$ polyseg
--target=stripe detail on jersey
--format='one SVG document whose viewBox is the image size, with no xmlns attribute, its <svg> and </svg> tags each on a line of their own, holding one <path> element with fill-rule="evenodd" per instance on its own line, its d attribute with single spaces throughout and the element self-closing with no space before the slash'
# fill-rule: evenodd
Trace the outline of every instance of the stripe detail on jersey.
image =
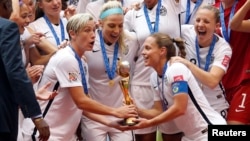
<svg viewBox="0 0 250 141">
<path fill-rule="evenodd" d="M 187 81 L 175 81 L 177 82 L 173 82 L 172 85 L 172 90 L 173 94 L 184 93 L 188 93 L 188 88 Z"/>
<path fill-rule="evenodd" d="M 193 103 L 203 118 L 208 124 L 209 125 L 213 125 L 210 121 L 206 115 L 197 102 L 192 92 L 188 86 L 188 92 L 191 99 Z"/>
<path fill-rule="evenodd" d="M 220 81 L 219 86 L 224 96 L 226 95 L 225 92 L 225 90 L 222 83 Z"/>
</svg>

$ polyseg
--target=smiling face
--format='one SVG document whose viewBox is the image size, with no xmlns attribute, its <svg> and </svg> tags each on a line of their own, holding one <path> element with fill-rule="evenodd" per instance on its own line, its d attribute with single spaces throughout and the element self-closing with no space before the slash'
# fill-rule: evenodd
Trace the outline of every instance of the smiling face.
<svg viewBox="0 0 250 141">
<path fill-rule="evenodd" d="M 116 42 L 117 42 L 121 35 L 123 31 L 123 20 L 124 22 L 123 18 L 124 16 L 120 14 L 113 14 L 115 15 L 111 15 L 102 20 L 100 20 L 100 24 L 102 28 L 103 36 L 104 40 L 106 44 L 112 44 Z"/>
<path fill-rule="evenodd" d="M 197 35 L 198 41 L 200 46 L 206 47 L 209 46 L 212 41 L 213 35 L 217 27 L 219 27 L 219 23 L 216 18 L 215 13 L 213 10 L 202 8 L 203 9 L 199 9 L 196 14 L 195 26 L 195 30 Z"/>
<path fill-rule="evenodd" d="M 15 21 L 17 24 L 19 28 L 19 32 L 21 35 L 24 31 L 25 30 L 24 27 L 28 26 L 28 25 L 30 22 L 30 17 L 29 19 L 30 12 L 29 8 L 24 4 L 23 3 L 20 7 L 20 11 L 19 15 L 20 14 L 19 16 Z"/>
<path fill-rule="evenodd" d="M 34 0 L 22 0 L 28 7 L 29 8 L 31 12 L 30 16 L 30 20 L 33 21 L 35 20 L 35 4 L 36 4 Z"/>
<path fill-rule="evenodd" d="M 144 58 L 144 62 L 145 66 L 150 66 L 154 68 L 157 68 L 158 63 L 159 64 L 161 57 L 160 57 L 162 53 L 162 48 L 158 48 L 160 47 L 156 44 L 156 42 L 155 38 L 154 38 L 150 36 L 148 37 L 147 37 L 143 45 L 144 48 L 143 49 L 142 54 Z"/>
</svg>

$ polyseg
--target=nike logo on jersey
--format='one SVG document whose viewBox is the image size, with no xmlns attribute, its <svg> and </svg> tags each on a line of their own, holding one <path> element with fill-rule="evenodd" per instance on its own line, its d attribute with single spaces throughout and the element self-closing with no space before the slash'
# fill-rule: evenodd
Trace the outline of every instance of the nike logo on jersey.
<svg viewBox="0 0 250 141">
<path fill-rule="evenodd" d="M 235 112 L 243 112 L 244 110 L 235 109 Z"/>
<path fill-rule="evenodd" d="M 136 18 L 138 18 L 144 15 L 136 15 Z"/>
<path fill-rule="evenodd" d="M 101 51 L 99 50 L 92 50 L 93 53 Z"/>
</svg>

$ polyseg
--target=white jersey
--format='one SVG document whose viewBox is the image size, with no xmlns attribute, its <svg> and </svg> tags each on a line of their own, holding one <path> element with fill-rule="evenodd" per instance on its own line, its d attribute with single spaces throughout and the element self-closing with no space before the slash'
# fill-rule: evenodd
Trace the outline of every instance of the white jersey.
<svg viewBox="0 0 250 141">
<path fill-rule="evenodd" d="M 140 49 L 137 54 L 138 58 L 135 65 L 133 78 L 131 82 L 132 85 L 139 85 L 150 86 L 149 79 L 149 77 L 152 72 L 152 68 L 146 67 L 144 65 L 143 57 L 141 53 L 143 49 L 143 44 L 146 38 L 150 35 L 150 31 L 147 24 L 143 8 L 144 7 L 144 3 L 143 3 L 138 11 L 134 10 L 130 10 L 125 16 L 124 23 L 124 28 L 130 31 L 136 32 L 138 43 L 139 41 Z M 178 15 L 180 12 L 180 4 L 177 3 L 173 0 L 163 0 L 160 12 L 159 21 L 159 32 L 165 33 L 171 35 L 171 37 L 180 37 L 180 29 L 178 19 Z M 154 28 L 154 26 L 156 15 L 157 3 L 154 8 L 151 10 L 147 9 L 150 20 Z"/>
<path fill-rule="evenodd" d="M 30 36 L 31 38 L 31 33 L 29 32 L 27 28 L 26 27 L 22 35 L 21 36 L 22 39 L 25 40 L 29 38 Z M 35 47 L 35 44 L 32 44 L 29 48 Z"/>
<path fill-rule="evenodd" d="M 147 109 L 153 107 L 154 101 L 158 101 L 160 99 L 154 99 L 154 92 L 151 88 L 150 83 L 150 76 L 153 71 L 152 67 L 145 67 L 144 63 L 144 59 L 141 53 L 143 49 L 143 44 L 146 38 L 150 35 L 150 31 L 147 24 L 144 12 L 144 3 L 141 3 L 141 7 L 138 11 L 136 10 L 131 10 L 126 13 L 124 20 L 124 28 L 132 32 L 135 32 L 136 34 L 139 45 L 139 49 L 136 53 L 136 60 L 132 71 L 133 71 L 131 82 L 131 96 L 134 98 L 135 102 L 139 108 Z M 159 31 L 170 35 L 173 37 L 180 37 L 180 29 L 178 15 L 181 9 L 180 4 L 175 2 L 174 0 L 162 0 L 162 5 L 160 9 L 159 24 Z M 156 18 L 156 11 L 158 4 L 157 4 L 150 10 L 147 9 L 149 18 L 152 26 L 154 29 L 154 25 Z M 148 128 L 135 130 L 135 134 L 141 134 L 150 133 L 155 131 L 156 127 L 152 128 Z M 166 126 L 162 124 L 160 124 L 164 127 L 171 127 L 167 130 L 163 129 L 165 133 L 177 133 L 175 129 L 175 125 L 169 122 Z"/>
<path fill-rule="evenodd" d="M 76 12 L 79 13 L 85 13 L 86 11 L 86 7 L 89 5 L 87 4 L 93 1 L 89 0 L 79 0 L 79 1 L 76 8 Z M 101 0 L 97 0 L 99 1 Z"/>
<path fill-rule="evenodd" d="M 211 60 L 212 58 L 212 60 L 209 66 L 208 71 L 210 70 L 212 66 L 216 66 L 220 68 L 226 72 L 227 71 L 230 58 L 231 58 L 232 52 L 230 45 L 223 39 L 220 37 L 216 35 L 219 40 L 216 42 L 213 50 Z M 201 87 L 203 87 L 203 91 L 206 97 L 211 105 L 216 111 L 220 112 L 226 109 L 230 106 L 229 105 L 225 98 L 224 88 L 220 82 L 214 89 L 212 89 L 204 85 Z M 199 66 L 197 58 L 196 48 L 195 44 L 196 36 L 195 30 L 193 25 L 183 25 L 182 28 L 182 37 L 186 42 L 186 54 L 187 52 L 186 59 L 187 59 L 198 66 Z M 205 47 L 203 48 L 199 48 L 200 63 L 200 67 L 204 69 L 205 68 L 206 58 L 207 55 L 210 47 Z M 198 81 L 197 79 L 198 83 L 201 83 Z"/>
<path fill-rule="evenodd" d="M 52 56 L 45 69 L 43 75 L 39 84 L 38 83 L 38 88 L 45 85 L 47 82 L 51 82 L 52 84 L 48 90 L 52 91 L 56 83 L 59 82 L 59 92 L 52 103 L 45 117 L 46 121 L 50 127 L 51 134 L 49 140 L 58 141 L 71 141 L 75 136 L 75 132 L 79 124 L 82 114 L 82 110 L 78 109 L 71 96 L 68 89 L 70 87 L 84 86 L 82 84 L 79 66 L 74 53 L 70 47 L 66 47 L 66 48 L 59 50 L 56 54 Z M 25 133 L 31 135 L 33 131 L 33 124 L 27 128 L 27 124 L 24 123 L 23 129 Z M 48 102 L 46 101 L 39 101 L 40 106 L 43 113 Z M 87 65 L 82 58 L 82 60 L 86 76 L 86 80 L 88 80 L 88 70 Z"/>
<path fill-rule="evenodd" d="M 36 32 L 40 32 L 45 34 L 46 39 L 56 46 L 57 46 L 57 43 L 55 38 L 53 34 L 48 25 L 43 17 L 41 17 L 39 18 L 33 22 L 29 24 L 29 28 L 30 27 Z M 62 33 L 61 32 L 61 26 L 63 25 L 59 24 L 58 26 L 53 24 L 52 25 L 60 42 L 61 43 L 64 39 L 61 38 Z M 61 18 L 63 24 L 65 39 L 69 39 L 68 34 L 66 30 L 67 20 L 65 18 Z"/>
<path fill-rule="evenodd" d="M 89 81 L 90 85 L 90 94 L 93 99 L 100 102 L 100 103 L 113 107 L 118 107 L 122 106 L 122 102 L 123 96 L 121 89 L 118 82 L 123 77 L 121 77 L 117 74 L 116 73 L 114 79 L 113 77 L 114 85 L 115 86 L 109 86 L 109 82 L 110 80 L 106 71 L 105 65 L 101 49 L 99 34 L 98 33 L 96 34 L 95 43 L 92 51 L 86 51 L 84 55 L 86 56 L 89 67 L 89 73 L 90 77 Z M 130 62 L 132 61 L 132 57 L 131 53 L 133 54 L 137 49 L 137 45 L 133 38 L 131 38 L 125 42 L 126 46 L 126 47 L 125 51 L 122 51 L 120 47 L 118 53 L 118 59 L 122 61 L 123 60 L 127 60 Z M 109 63 L 110 69 L 111 67 L 113 62 L 113 58 L 114 54 L 115 44 L 110 45 L 110 46 L 104 43 Z"/>
<path fill-rule="evenodd" d="M 181 15 L 181 24 L 194 24 L 195 20 L 195 15 L 197 11 L 200 6 L 202 5 L 213 5 L 215 2 L 215 0 L 201 0 L 202 1 L 201 5 L 198 7 L 199 6 L 196 6 L 197 1 L 200 1 L 198 0 L 196 0 L 196 3 L 195 3 L 191 0 L 181 0 L 181 8 L 182 6 Z M 186 22 L 186 18 L 187 6 L 187 4 L 188 6 L 187 1 L 190 1 L 190 11 L 189 16 L 190 14 L 190 20 L 189 18 L 188 23 L 184 23 Z"/>
<path fill-rule="evenodd" d="M 20 38 L 22 55 L 22 60 L 24 65 L 25 65 L 26 67 L 29 62 L 29 48 L 36 46 L 33 44 L 29 47 L 25 46 L 25 40 L 29 38 L 31 35 L 27 29 L 28 28 L 23 28 L 25 29 L 23 33 L 24 34 L 21 34 Z"/>
<path fill-rule="evenodd" d="M 99 34 L 96 34 L 95 43 L 92 51 L 88 51 L 84 54 L 89 65 L 89 80 L 90 86 L 89 93 L 91 98 L 105 105 L 112 107 L 119 107 L 123 105 L 123 94 L 119 85 L 119 81 L 123 78 L 116 73 L 113 79 L 114 83 L 113 87 L 109 85 L 110 80 L 106 71 L 105 65 L 100 44 Z M 103 139 L 100 138 L 105 138 L 108 131 L 111 139 L 111 140 L 115 140 L 119 141 L 126 140 L 132 140 L 131 131 L 120 132 L 118 130 L 101 124 L 84 117 L 82 122 L 84 123 L 83 128 L 84 132 L 92 132 L 85 136 L 88 140 L 93 140 L 98 141 Z M 129 37 L 130 38 L 126 38 L 125 43 L 125 48 L 123 51 L 119 46 L 118 55 L 118 59 L 122 61 L 125 60 L 129 61 L 131 64 L 132 58 L 133 60 L 133 55 L 136 51 L 138 46 L 136 41 L 134 43 L 135 38 L 131 33 Z M 115 44 L 111 45 L 110 46 L 104 43 L 105 48 L 110 68 L 111 69 L 114 54 Z M 107 116 L 107 118 L 118 119 L 115 117 L 111 116 Z"/>
<path fill-rule="evenodd" d="M 164 76 L 164 89 L 162 94 L 162 78 L 159 77 L 156 72 L 153 72 L 150 79 L 152 87 L 159 91 L 158 95 L 155 96 L 161 97 L 161 99 L 165 98 L 167 105 L 166 103 L 167 108 L 173 105 L 174 100 L 174 96 L 178 94 L 183 92 L 177 91 L 181 89 L 182 84 L 177 81 L 186 81 L 189 88 L 191 92 L 188 92 L 189 97 L 186 112 L 182 115 L 178 117 L 173 120 L 177 126 L 184 134 L 186 138 L 193 140 L 194 135 L 201 134 L 198 136 L 201 136 L 203 130 L 208 128 L 208 123 L 215 124 L 226 124 L 225 119 L 211 107 L 199 86 L 196 80 L 190 70 L 184 65 L 180 63 L 175 63 L 169 66 L 169 64 Z M 198 103 L 196 108 L 194 102 Z M 175 85 L 176 81 L 179 85 Z M 209 120 L 205 120 L 206 117 Z M 202 110 L 197 110 L 200 108 Z M 193 97 L 194 99 L 190 98 Z"/>
<path fill-rule="evenodd" d="M 26 50 L 24 44 L 24 38 L 23 40 L 22 36 L 20 36 L 20 44 L 22 56 L 22 61 L 25 67 L 26 67 L 27 62 L 28 64 L 27 59 Z"/>
</svg>

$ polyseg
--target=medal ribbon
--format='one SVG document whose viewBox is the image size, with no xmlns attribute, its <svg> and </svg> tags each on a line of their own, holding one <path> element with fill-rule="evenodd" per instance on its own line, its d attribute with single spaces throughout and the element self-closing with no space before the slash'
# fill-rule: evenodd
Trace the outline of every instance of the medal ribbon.
<svg viewBox="0 0 250 141">
<path fill-rule="evenodd" d="M 166 62 L 163 69 L 162 74 L 162 88 L 161 92 L 162 100 L 163 101 L 162 104 L 163 110 L 166 111 L 167 109 L 168 102 L 167 101 L 164 95 L 164 79 L 165 73 L 167 69 L 167 62 Z M 157 77 L 157 81 L 158 89 L 160 86 L 160 82 L 159 84 L 158 75 Z"/>
<path fill-rule="evenodd" d="M 190 1 L 192 0 L 187 0 L 186 13 L 185 25 L 186 24 L 188 24 L 192 15 L 193 12 L 199 8 L 203 1 L 204 0 L 197 0 L 197 1 L 193 10 L 191 14 L 190 13 L 190 9 L 191 5 Z"/>
<path fill-rule="evenodd" d="M 70 46 L 70 47 L 73 51 L 75 55 L 75 57 L 78 63 L 79 67 L 82 80 L 82 86 L 83 84 L 85 94 L 88 95 L 88 91 L 86 79 L 85 74 L 83 67 L 83 64 L 81 63 L 83 63 L 81 59 L 73 48 Z"/>
<path fill-rule="evenodd" d="M 156 19 L 154 25 L 154 30 L 153 28 L 149 17 L 146 5 L 144 3 L 144 12 L 147 24 L 150 31 L 150 34 L 152 34 L 156 32 L 158 32 L 159 28 L 158 30 L 159 22 L 160 10 L 162 3 L 161 5 L 161 0 L 158 0 L 158 3 L 156 11 Z"/>
<path fill-rule="evenodd" d="M 226 41 L 229 42 L 230 38 L 231 29 L 230 29 L 228 25 L 228 29 L 226 26 L 224 16 L 224 9 L 221 2 L 220 4 L 220 18 L 222 30 L 222 33 Z M 238 0 L 235 0 L 235 1 L 230 12 L 229 22 L 228 23 L 230 22 L 233 17 L 235 13 L 236 4 L 238 3 Z"/>
<path fill-rule="evenodd" d="M 115 47 L 113 48 L 115 48 L 113 56 L 113 60 L 112 65 L 110 70 L 110 67 L 106 51 L 104 43 L 104 40 L 102 35 L 102 31 L 100 29 L 99 31 L 100 43 L 103 57 L 105 66 L 108 76 L 109 79 L 112 80 L 114 78 L 117 65 L 115 64 L 117 64 L 118 54 L 119 47 L 118 42 L 115 43 Z"/>
<path fill-rule="evenodd" d="M 216 36 L 214 35 L 213 34 L 213 39 L 211 45 L 210 43 L 210 47 L 208 53 L 206 57 L 206 61 L 204 70 L 207 71 L 208 71 L 211 59 L 212 53 L 213 52 L 216 40 Z M 198 64 L 199 68 L 201 68 L 200 59 L 199 45 L 197 37 L 196 36 L 195 44 L 196 48 L 196 52 Z"/>
<path fill-rule="evenodd" d="M 60 41 L 51 23 L 46 15 L 44 15 L 44 18 L 52 33 L 56 41 L 57 45 L 60 45 L 61 42 Z M 60 18 L 60 22 L 61 34 L 61 41 L 65 40 L 64 27 L 62 20 Z"/>
</svg>

